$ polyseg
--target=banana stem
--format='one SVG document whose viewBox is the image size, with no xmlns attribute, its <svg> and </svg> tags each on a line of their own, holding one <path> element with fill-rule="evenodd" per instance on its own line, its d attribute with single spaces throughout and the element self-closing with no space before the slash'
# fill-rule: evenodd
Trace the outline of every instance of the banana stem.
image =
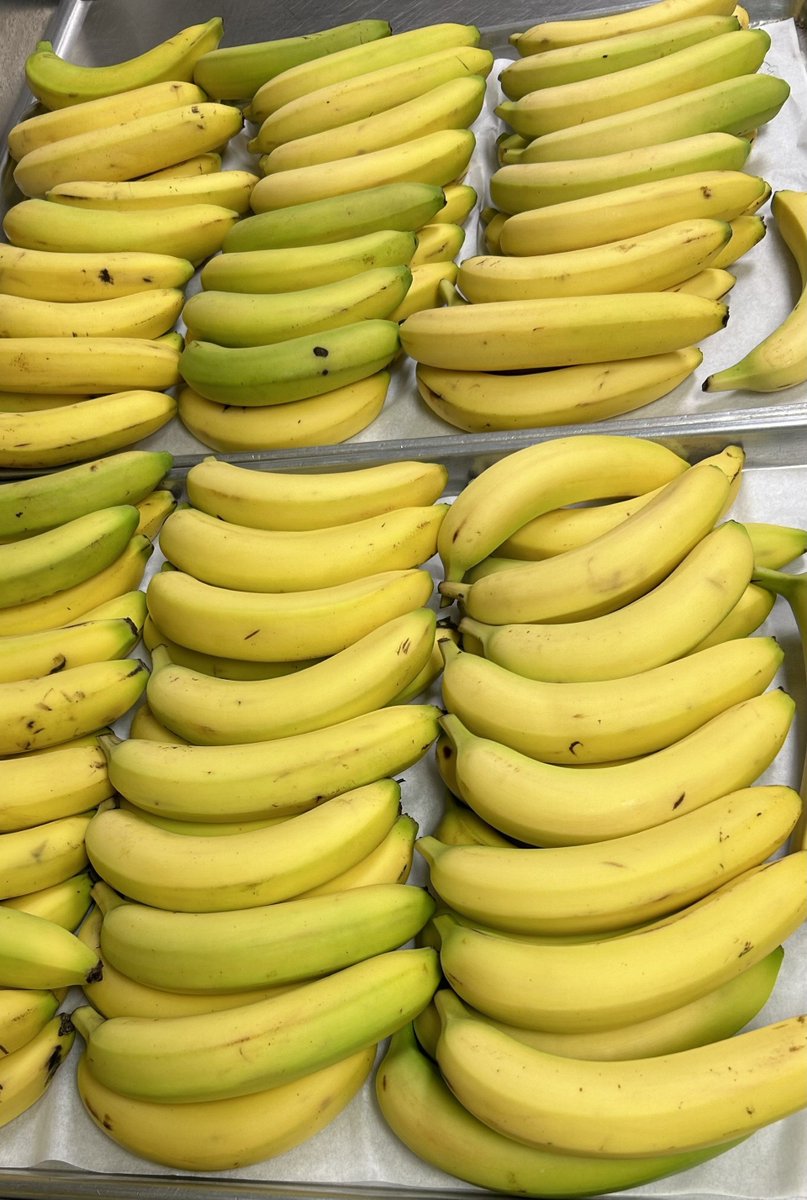
<svg viewBox="0 0 807 1200">
<path fill-rule="evenodd" d="M 89 1005 L 83 1005 L 73 1011 L 70 1015 L 71 1022 L 87 1044 L 93 1032 L 105 1021 L 104 1017 Z"/>
</svg>

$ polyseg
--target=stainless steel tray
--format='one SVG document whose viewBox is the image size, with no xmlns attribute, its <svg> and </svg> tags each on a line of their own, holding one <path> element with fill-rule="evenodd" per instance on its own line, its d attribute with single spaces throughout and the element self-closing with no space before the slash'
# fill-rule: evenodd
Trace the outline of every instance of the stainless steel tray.
<svg viewBox="0 0 807 1200">
<path fill-rule="evenodd" d="M 256 0 L 212 6 L 196 0 L 180 0 L 169 6 L 154 0 L 141 0 L 134 6 L 123 0 L 62 0 L 47 34 L 58 51 L 78 62 L 99 64 L 136 54 L 181 27 L 217 12 L 225 19 L 224 45 L 291 35 L 362 16 L 384 16 L 398 30 L 434 21 L 435 14 L 420 2 L 399 11 L 334 1 L 313 11 L 302 5 L 274 6 L 270 12 Z M 807 383 L 767 397 L 747 392 L 704 394 L 699 386 L 708 373 L 735 361 L 753 345 L 785 315 L 797 296 L 796 273 L 774 227 L 736 268 L 737 282 L 729 296 L 729 327 L 703 344 L 704 362 L 694 376 L 667 395 L 624 419 L 629 429 L 642 434 L 658 419 L 711 420 L 716 426 L 741 424 L 755 410 L 770 409 L 798 421 L 801 406 L 807 403 Z M 775 65 L 778 53 L 794 95 L 776 119 L 762 130 L 749 160 L 749 168 L 767 178 L 773 187 L 807 188 L 807 30 L 804 26 L 803 0 L 760 0 L 749 7 L 753 24 L 768 24 L 776 38 L 768 61 Z M 463 434 L 428 410 L 417 394 L 412 360 L 401 360 L 395 367 L 385 409 L 368 428 L 343 444 L 384 447 L 400 440 L 409 445 L 444 438 L 473 444 L 476 435 Z M 506 20 L 492 26 L 481 0 L 448 0 L 438 19 L 475 22 L 483 29 L 483 41 L 502 61 L 515 57 L 507 35 L 537 20 L 535 6 L 519 0 L 509 6 Z M 479 142 L 467 178 L 480 192 L 480 206 L 487 202 L 487 180 L 495 165 L 493 142 L 501 126 L 492 111 L 499 95 L 496 66 L 490 76 L 487 104 L 475 126 Z M 176 418 L 139 445 L 170 450 L 180 463 L 189 463 L 210 452 Z M 4 148 L 0 160 L 0 212 L 22 199 L 12 180 L 12 165 Z M 233 165 L 254 165 L 243 134 L 233 141 L 227 157 Z M 33 108 L 25 85 L 20 61 L 20 95 L 9 120 L 8 127 Z M 481 249 L 477 218 L 470 218 L 461 258 Z M 564 16 L 576 12 L 572 0 L 553 0 L 539 15 Z M 258 451 L 256 458 L 270 462 L 286 456 L 281 450 Z M 571 425 L 565 432 L 579 432 L 601 426 Z M 601 12 L 617 5 L 587 6 L 585 11 Z M 198 272 L 187 288 L 190 295 L 199 287 Z M 508 445 L 508 434 L 491 435 L 503 446 Z M 614 428 L 623 420 L 611 419 L 600 427 Z M 22 471 L 0 471 L 0 478 L 10 478 Z"/>
</svg>

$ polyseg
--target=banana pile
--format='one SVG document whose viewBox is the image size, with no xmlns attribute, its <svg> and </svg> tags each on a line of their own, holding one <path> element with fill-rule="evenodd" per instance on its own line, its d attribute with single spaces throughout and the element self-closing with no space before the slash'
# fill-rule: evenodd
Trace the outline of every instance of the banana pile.
<svg viewBox="0 0 807 1200">
<path fill-rule="evenodd" d="M 477 142 L 471 127 L 482 110 L 493 55 L 479 46 L 480 32 L 474 25 L 438 23 L 341 50 L 315 61 L 300 63 L 270 78 L 253 94 L 244 114 L 255 132 L 247 144 L 261 173 L 248 198 L 252 213 L 226 234 L 220 253 L 201 272 L 202 291 L 190 298 L 182 313 L 189 337 L 179 365 L 185 385 L 179 396 L 179 414 L 186 427 L 205 444 L 217 450 L 269 449 L 340 442 L 366 428 L 381 413 L 390 385 L 390 368 L 400 353 L 398 323 L 412 313 L 441 303 L 441 285 L 453 284 L 465 235 L 463 224 L 476 200 L 476 190 L 462 182 Z"/>
<path fill-rule="evenodd" d="M 412 315 L 401 327 L 402 347 L 417 363 L 417 388 L 427 407 L 454 426 L 471 432 L 590 422 L 633 411 L 670 393 L 696 370 L 703 358 L 699 343 L 720 330 L 729 316 L 724 297 L 735 281 L 729 269 L 763 237 L 766 228 L 759 210 L 771 199 L 772 185 L 747 167 L 755 135 L 778 112 L 789 96 L 789 84 L 763 67 L 771 38 L 765 30 L 748 28 L 747 14 L 727 1 L 695 6 L 665 1 L 613 16 L 541 23 L 510 38 L 519 56 L 498 75 L 503 98 L 494 110 L 506 127 L 497 142 L 499 165 L 489 177 L 490 204 L 482 210 L 487 253 L 460 260 L 454 304 Z M 732 388 L 772 391 L 807 379 L 807 331 L 802 303 L 761 346 L 734 368 L 714 373 L 702 386 L 708 391 Z M 801 268 L 803 264 L 804 196 L 778 191 L 771 208 Z"/>
<path fill-rule="evenodd" d="M 441 525 L 438 547 L 446 576 L 438 591 L 460 607 L 461 646 L 446 641 L 437 765 L 449 798 L 434 833 L 416 840 L 438 908 L 418 940 L 438 951 L 443 979 L 430 1005 L 394 1037 L 375 1079 L 379 1106 L 392 1131 L 424 1160 L 469 1183 L 495 1190 L 570 1196 L 627 1188 L 695 1166 L 805 1106 L 805 1015 L 747 1028 L 772 995 L 788 939 L 807 918 L 807 859 L 801 797 L 792 787 L 755 782 L 775 761 L 794 720 L 794 699 L 773 684 L 784 654 L 773 637 L 753 634 L 782 593 L 803 629 L 807 618 L 807 577 L 780 570 L 804 551 L 804 531 L 726 518 L 740 487 L 745 455 L 735 444 L 692 465 L 657 442 L 597 434 L 547 440 L 499 459 L 464 487 Z"/>
</svg>

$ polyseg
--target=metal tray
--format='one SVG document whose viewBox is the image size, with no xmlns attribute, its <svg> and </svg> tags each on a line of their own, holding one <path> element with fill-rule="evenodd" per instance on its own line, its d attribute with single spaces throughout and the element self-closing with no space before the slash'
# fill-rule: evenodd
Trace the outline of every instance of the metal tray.
<svg viewBox="0 0 807 1200">
<path fill-rule="evenodd" d="M 135 7 L 124 0 L 62 0 L 46 33 L 59 52 L 80 63 L 100 64 L 138 53 L 184 26 L 217 13 L 225 19 L 224 45 L 291 35 L 363 16 L 387 18 L 396 31 L 432 22 L 436 16 L 422 1 L 396 10 L 374 3 L 358 6 L 354 0 L 331 0 L 314 11 L 303 5 L 274 5 L 270 12 L 255 0 L 215 5 L 199 0 L 180 0 L 169 6 L 154 0 L 140 0 Z M 736 266 L 737 283 L 728 297 L 731 317 L 727 328 L 703 344 L 704 362 L 695 375 L 662 398 L 623 419 L 563 427 L 566 433 L 622 426 L 642 435 L 659 419 L 709 420 L 717 427 L 732 428 L 767 408 L 783 415 L 789 423 L 800 420 L 807 407 L 807 383 L 767 397 L 747 392 L 704 394 L 699 386 L 708 373 L 732 363 L 760 339 L 762 327 L 773 329 L 799 294 L 793 265 L 770 221 L 767 237 Z M 807 29 L 804 24 L 803 0 L 759 0 L 749 8 L 753 24 L 765 23 L 776 38 L 765 67 L 781 70 L 794 92 L 781 114 L 762 130 L 752 151 L 749 168 L 765 177 L 773 187 L 807 188 Z M 394 365 L 385 409 L 371 425 L 341 446 L 361 445 L 385 453 L 389 445 L 401 441 L 412 447 L 442 438 L 473 445 L 478 436 L 462 433 L 428 410 L 417 394 L 412 360 L 402 359 Z M 438 19 L 478 23 L 483 32 L 482 40 L 502 61 L 516 57 L 507 35 L 536 21 L 536 6 L 517 0 L 508 7 L 507 20 L 492 26 L 482 0 L 448 0 Z M 487 180 L 495 167 L 494 140 L 501 127 L 492 110 L 499 97 L 497 78 L 501 60 L 489 76 L 486 106 L 474 127 L 479 141 L 467 177 L 480 194 L 480 207 L 487 202 Z M 138 445 L 172 451 L 178 463 L 187 465 L 211 452 L 175 418 Z M 12 180 L 13 166 L 4 148 L 0 160 L 0 209 L 2 213 L 22 198 Z M 254 158 L 246 151 L 246 132 L 232 141 L 226 164 L 254 167 Z M 20 94 L 4 132 L 34 107 L 24 83 L 20 60 Z M 477 217 L 467 222 L 465 244 L 458 259 L 482 249 Z M 567 16 L 577 11 L 572 0 L 551 0 L 540 16 Z M 287 458 L 285 451 L 265 450 L 255 453 L 256 460 L 271 462 Z M 0 478 L 10 478 L 29 471 L 0 470 Z M 199 288 L 198 272 L 187 287 L 188 296 Z M 503 447 L 508 444 L 508 433 L 491 435 Z M 586 12 L 601 12 L 618 6 L 586 6 Z"/>
</svg>

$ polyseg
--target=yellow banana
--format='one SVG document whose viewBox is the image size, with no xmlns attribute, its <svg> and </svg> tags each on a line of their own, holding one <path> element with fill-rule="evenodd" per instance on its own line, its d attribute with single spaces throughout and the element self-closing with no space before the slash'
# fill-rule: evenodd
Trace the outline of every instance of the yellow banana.
<svg viewBox="0 0 807 1200">
<path fill-rule="evenodd" d="M 31 1108 L 47 1091 L 57 1071 L 67 1057 L 74 1041 L 75 1031 L 67 1014 L 55 1014 L 30 1041 L 0 1061 L 0 1085 L 3 1095 L 3 1105 L 0 1114 L 0 1124 L 6 1125 Z"/>
<path fill-rule="evenodd" d="M 59 1006 L 59 999 L 51 990 L 12 988 L 0 989 L 0 1063 L 8 1055 L 28 1044 L 54 1016 Z"/>
<path fill-rule="evenodd" d="M 135 709 L 131 719 L 129 734 L 131 739 L 165 742 L 171 745 L 188 744 L 185 740 L 158 721 L 145 701 Z"/>
<path fill-rule="evenodd" d="M 713 300 L 720 300 L 729 292 L 736 282 L 736 277 L 726 270 L 708 267 L 698 273 L 668 289 L 675 292 L 698 296 Z"/>
<path fill-rule="evenodd" d="M 434 223 L 447 222 L 462 225 L 474 209 L 479 197 L 476 188 L 466 183 L 450 183 L 444 187 L 445 202 L 432 217 Z"/>
<path fill-rule="evenodd" d="M 176 509 L 177 501 L 173 491 L 168 488 L 159 488 L 154 490 L 140 502 L 136 506 L 140 515 L 135 533 L 142 534 L 154 540 L 168 515 Z"/>
<path fill-rule="evenodd" d="M 0 986 L 42 989 L 68 987 L 98 977 L 100 964 L 97 955 L 70 931 L 52 921 L 6 906 L 0 907 Z"/>
<path fill-rule="evenodd" d="M 164 179 L 142 178 L 120 181 L 84 179 L 58 183 L 46 191 L 45 198 L 51 201 L 76 207 L 119 210 L 154 209 L 192 204 L 204 204 L 217 205 L 242 214 L 248 212 L 250 194 L 259 177 L 245 170 L 233 169 L 214 173 Z"/>
<path fill-rule="evenodd" d="M 158 390 L 174 386 L 179 380 L 178 368 L 179 356 L 175 350 L 154 340 L 135 337 L 119 337 L 26 336 L 0 338 L 0 368 L 10 385 L 22 384 L 30 392 L 55 392 L 78 395 L 126 390 L 135 387 Z"/>
<path fill-rule="evenodd" d="M 0 832 L 4 833 L 35 827 L 54 820 L 87 812 L 114 794 L 114 789 L 108 778 L 106 761 L 95 734 L 40 752 L 35 751 L 0 760 L 0 779 L 6 799 L 0 812 Z"/>
<path fill-rule="evenodd" d="M 760 241 L 765 236 L 766 230 L 764 218 L 757 214 L 744 214 L 729 222 L 731 229 L 731 237 L 725 247 L 715 255 L 710 264 L 714 268 L 725 269 L 740 259 Z"/>
<path fill-rule="evenodd" d="M 222 169 L 222 155 L 217 152 L 206 152 L 153 172 L 148 173 L 140 178 L 145 179 L 177 179 L 197 175 L 207 175 L 216 173 Z"/>
<path fill-rule="evenodd" d="M 84 870 L 61 881 L 32 892 L 3 900 L 3 905 L 50 920 L 70 931 L 75 931 L 81 923 L 91 906 L 90 890 L 92 883 L 88 870 Z"/>
<path fill-rule="evenodd" d="M 256 679 L 276 677 L 312 665 L 312 660 L 282 661 L 249 661 L 195 650 L 171 639 L 156 625 L 151 616 L 147 616 L 143 626 L 143 638 L 146 648 L 150 651 L 159 645 L 164 647 L 171 663 L 188 667 L 195 671 L 217 677 L 233 679 Z"/>
<path fill-rule="evenodd" d="M 0 293 L 37 300 L 56 302 L 96 301 L 133 294 L 152 288 L 183 288 L 193 274 L 193 263 L 169 254 L 146 252 L 75 253 L 26 249 L 7 244 L 0 244 Z"/>
<path fill-rule="evenodd" d="M 458 271 L 457 265 L 452 261 L 423 263 L 411 269 L 412 282 L 401 302 L 390 315 L 390 319 L 400 323 L 413 313 L 428 308 L 436 307 L 442 303 L 442 287 L 447 284 L 453 287 Z"/>
<path fill-rule="evenodd" d="M 735 7 L 726 0 L 655 0 L 639 9 L 606 14 L 591 18 L 575 18 L 559 21 L 543 22 L 511 35 L 510 40 L 520 55 L 532 54 L 562 46 L 572 46 L 603 38 L 617 36 L 630 32 L 669 26 L 678 20 L 705 15 L 731 15 Z"/>
<path fill-rule="evenodd" d="M 13 338 L 28 337 L 119 337 L 153 339 L 171 329 L 182 311 L 185 296 L 180 289 L 152 289 L 106 300 L 72 303 L 38 300 L 0 294 L 0 336 Z"/>
<path fill-rule="evenodd" d="M 375 884 L 404 884 L 408 878 L 413 864 L 414 846 L 418 825 L 408 814 L 402 813 L 376 848 L 357 864 L 332 878 L 300 894 L 299 898 L 330 895 L 356 888 L 362 888 Z"/>
<path fill-rule="evenodd" d="M 15 897 L 61 883 L 80 872 L 87 866 L 84 839 L 91 813 L 63 817 L 31 828 L 3 834 L 0 838 L 0 898 Z"/>
<path fill-rule="evenodd" d="M 448 845 L 462 845 L 513 846 L 513 841 L 486 823 L 447 789 L 443 797 L 443 810 L 442 815 L 434 831 L 434 837 Z"/>
<path fill-rule="evenodd" d="M 147 700 L 157 718 L 188 740 L 209 745 L 268 740 L 317 729 L 366 713 L 391 702 L 428 661 L 434 644 L 436 619 L 433 610 L 422 608 L 390 620 L 341 651 L 308 668 L 276 679 L 244 681 L 213 679 L 164 662 L 156 647 L 153 654 L 154 670 Z"/>
<path fill-rule="evenodd" d="M 8 635 L 0 639 L 0 681 L 5 682 L 56 673 L 66 668 L 113 658 L 122 658 L 130 654 L 139 640 L 139 631 L 125 618 L 82 622 L 64 628 L 19 635 Z"/>
</svg>

